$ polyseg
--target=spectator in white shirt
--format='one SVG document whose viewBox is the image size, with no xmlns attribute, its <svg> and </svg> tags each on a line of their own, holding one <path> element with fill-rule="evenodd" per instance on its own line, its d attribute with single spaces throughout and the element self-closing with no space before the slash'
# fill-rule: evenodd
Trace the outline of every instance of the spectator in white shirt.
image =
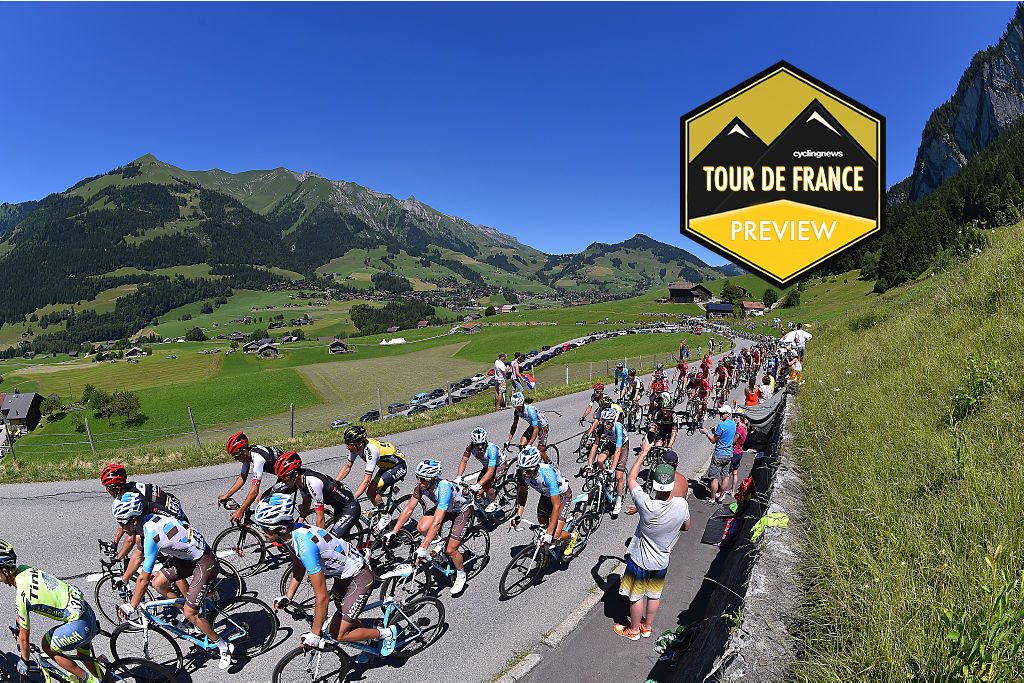
<svg viewBox="0 0 1024 683">
<path fill-rule="evenodd" d="M 504 361 L 507 356 L 505 353 L 499 353 L 494 365 L 495 386 L 496 390 L 495 402 L 496 410 L 505 407 L 506 380 L 508 372 L 508 368 Z"/>
</svg>

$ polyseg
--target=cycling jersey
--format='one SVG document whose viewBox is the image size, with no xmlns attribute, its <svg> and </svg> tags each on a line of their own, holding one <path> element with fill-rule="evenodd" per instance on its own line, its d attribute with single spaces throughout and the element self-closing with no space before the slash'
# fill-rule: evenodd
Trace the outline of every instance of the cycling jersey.
<svg viewBox="0 0 1024 683">
<path fill-rule="evenodd" d="M 549 497 L 562 494 L 568 490 L 569 486 L 568 482 L 556 468 L 546 462 L 539 465 L 537 473 L 534 477 L 527 477 L 524 470 L 520 470 L 520 474 L 521 480 L 528 486 L 539 492 L 542 496 Z"/>
<path fill-rule="evenodd" d="M 18 625 L 26 629 L 30 628 L 30 613 L 37 613 L 52 619 L 66 623 L 80 619 L 86 604 L 81 590 L 45 572 L 20 564 L 16 570 L 15 585 Z"/>
<path fill-rule="evenodd" d="M 277 459 L 283 454 L 277 447 L 257 445 L 250 448 L 250 461 L 243 461 L 240 475 L 243 479 L 248 477 L 249 472 L 252 472 L 253 483 L 257 484 L 262 480 L 264 473 L 268 471 L 272 473 Z"/>
<path fill-rule="evenodd" d="M 668 379 L 652 380 L 651 389 L 652 394 L 657 394 L 668 390 Z"/>
<path fill-rule="evenodd" d="M 624 367 L 620 368 L 616 368 L 614 375 L 614 384 L 621 390 L 625 386 L 625 382 L 628 376 L 628 369 Z"/>
<path fill-rule="evenodd" d="M 523 415 L 532 427 L 540 427 L 547 426 L 548 422 L 545 414 L 532 405 L 524 405 L 522 413 Z"/>
<path fill-rule="evenodd" d="M 321 509 L 326 504 L 338 509 L 344 508 L 352 503 L 355 499 L 352 493 L 345 484 L 316 471 L 303 469 L 301 472 L 303 484 L 302 496 L 313 501 L 314 509 Z"/>
<path fill-rule="evenodd" d="M 376 467 L 383 471 L 405 462 L 405 456 L 391 442 L 384 442 L 374 439 L 368 439 L 365 447 L 359 455 L 363 458 L 366 464 L 365 471 L 371 474 Z M 354 462 L 358 453 L 349 453 L 349 461 Z"/>
<path fill-rule="evenodd" d="M 177 497 L 165 491 L 157 485 L 140 482 L 128 482 L 126 485 L 127 489 L 137 491 L 143 499 L 143 509 L 145 513 L 165 514 L 187 522 L 187 518 Z"/>
<path fill-rule="evenodd" d="M 655 424 L 662 427 L 666 427 L 674 425 L 675 421 L 675 417 L 672 410 L 662 410 L 657 412 L 653 420 Z"/>
<path fill-rule="evenodd" d="M 609 430 L 607 426 L 602 427 L 601 435 L 604 440 L 612 444 L 617 448 L 621 447 L 628 441 L 628 435 L 623 425 L 618 422 L 613 422 Z"/>
<path fill-rule="evenodd" d="M 170 558 L 185 560 L 198 560 L 209 550 L 203 536 L 189 525 L 169 516 L 157 514 L 143 516 L 144 558 L 141 571 L 151 574 L 160 555 Z"/>
<path fill-rule="evenodd" d="M 453 482 L 443 479 L 439 479 L 429 486 L 418 485 L 419 495 L 434 505 L 440 510 L 455 513 L 462 511 L 469 502 L 460 489 Z"/>
<path fill-rule="evenodd" d="M 296 523 L 292 535 L 292 549 L 310 576 L 323 571 L 325 578 L 347 579 L 358 573 L 365 565 L 362 554 L 353 545 L 323 529 Z"/>
<path fill-rule="evenodd" d="M 725 383 L 729 377 L 729 373 L 728 369 L 724 366 L 719 366 L 716 370 L 715 375 L 717 383 Z"/>
<path fill-rule="evenodd" d="M 700 394 L 705 395 L 710 392 L 710 385 L 707 379 L 695 378 L 689 383 L 688 388 L 695 390 Z"/>
<path fill-rule="evenodd" d="M 501 450 L 496 444 L 488 442 L 486 445 L 482 444 L 475 444 L 471 445 L 470 452 L 481 464 L 484 467 L 498 467 L 504 460 Z"/>
</svg>

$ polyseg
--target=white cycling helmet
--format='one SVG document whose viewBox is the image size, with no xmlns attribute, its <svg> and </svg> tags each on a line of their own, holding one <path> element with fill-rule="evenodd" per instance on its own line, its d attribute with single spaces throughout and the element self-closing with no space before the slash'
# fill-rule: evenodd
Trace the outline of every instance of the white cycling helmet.
<svg viewBox="0 0 1024 683">
<path fill-rule="evenodd" d="M 253 515 L 253 522 L 262 527 L 277 527 L 292 523 L 294 516 L 294 502 L 292 496 L 276 493 L 259 502 Z"/>
<path fill-rule="evenodd" d="M 123 524 L 127 523 L 133 518 L 141 516 L 143 512 L 143 503 L 141 495 L 137 492 L 128 492 L 113 501 L 112 506 L 112 513 L 114 518 L 118 523 Z"/>
<path fill-rule="evenodd" d="M 660 392 L 660 400 L 662 405 L 665 406 L 671 404 L 673 398 L 671 393 L 667 391 Z"/>
<path fill-rule="evenodd" d="M 419 463 L 415 469 L 415 475 L 420 478 L 431 480 L 438 478 L 440 476 L 442 469 L 441 463 L 437 460 L 433 459 L 428 459 Z"/>
<path fill-rule="evenodd" d="M 538 449 L 532 446 L 528 446 L 519 453 L 518 460 L 519 466 L 524 469 L 533 469 L 538 467 L 541 462 L 541 455 Z"/>
<path fill-rule="evenodd" d="M 488 435 L 485 429 L 478 427 L 473 429 L 471 433 L 471 438 L 470 440 L 471 444 L 483 444 L 487 443 Z"/>
<path fill-rule="evenodd" d="M 602 410 L 600 414 L 600 419 L 605 421 L 614 422 L 617 417 L 617 412 L 612 408 L 607 408 Z"/>
<path fill-rule="evenodd" d="M 510 399 L 510 403 L 512 407 L 517 408 L 523 406 L 525 403 L 525 398 L 522 392 L 516 392 L 512 394 Z"/>
</svg>

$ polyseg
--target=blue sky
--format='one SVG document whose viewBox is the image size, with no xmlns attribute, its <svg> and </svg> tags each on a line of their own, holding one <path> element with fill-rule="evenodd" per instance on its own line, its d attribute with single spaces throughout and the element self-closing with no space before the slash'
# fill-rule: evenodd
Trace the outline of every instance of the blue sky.
<svg viewBox="0 0 1024 683">
<path fill-rule="evenodd" d="M 973 53 L 997 41 L 1013 12 L 1013 3 L 799 4 L 297 4 L 0 4 L 0 8 L 0 93 L 0 202 L 38 198 L 149 152 L 184 169 L 222 168 L 231 171 L 283 166 L 356 182 L 401 197 L 412 195 L 442 211 L 502 229 L 547 252 L 578 251 L 594 241 L 615 242 L 639 232 L 689 249 L 715 264 L 723 260 L 679 236 L 679 115 L 783 58 L 887 116 L 889 185 L 909 174 L 928 113 L 950 96 Z"/>
</svg>

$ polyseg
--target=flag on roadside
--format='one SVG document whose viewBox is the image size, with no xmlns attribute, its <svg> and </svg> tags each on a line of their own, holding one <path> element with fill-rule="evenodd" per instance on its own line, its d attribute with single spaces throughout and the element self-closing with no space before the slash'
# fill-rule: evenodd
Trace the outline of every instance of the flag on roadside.
<svg viewBox="0 0 1024 683">
<path fill-rule="evenodd" d="M 534 377 L 530 374 L 525 374 L 523 375 L 526 385 L 531 391 L 535 389 L 536 383 Z"/>
</svg>

